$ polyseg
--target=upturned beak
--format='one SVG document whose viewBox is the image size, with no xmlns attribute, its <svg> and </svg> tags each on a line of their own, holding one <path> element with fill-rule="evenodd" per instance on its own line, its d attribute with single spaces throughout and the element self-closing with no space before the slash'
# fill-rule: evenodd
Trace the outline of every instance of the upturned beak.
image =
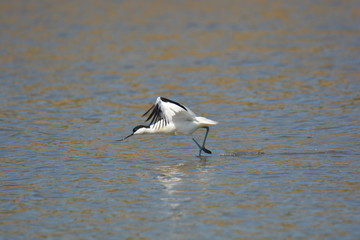
<svg viewBox="0 0 360 240">
<path fill-rule="evenodd" d="M 121 139 L 115 141 L 122 141 L 134 135 L 134 133 L 131 134 Z"/>
</svg>

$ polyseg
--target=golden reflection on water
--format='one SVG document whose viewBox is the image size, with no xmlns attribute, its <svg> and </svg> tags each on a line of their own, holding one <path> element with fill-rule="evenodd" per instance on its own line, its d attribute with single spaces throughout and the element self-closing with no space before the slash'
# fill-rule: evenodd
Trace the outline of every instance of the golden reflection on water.
<svg viewBox="0 0 360 240">
<path fill-rule="evenodd" d="M 356 175 L 359 133 L 357 84 L 360 74 L 356 60 L 360 49 L 355 40 L 359 33 L 355 24 L 360 16 L 355 0 L 338 3 L 323 2 L 245 1 L 158 1 L 89 1 L 82 3 L 71 1 L 54 2 L 10 1 L 0 3 L 0 12 L 2 28 L 0 59 L 1 82 L 0 97 L 1 162 L 3 183 L 1 196 L 5 207 L 1 214 L 5 237 L 32 238 L 65 238 L 74 234 L 85 239 L 101 236 L 109 236 L 150 239 L 231 237 L 258 238 L 317 238 L 352 236 L 357 228 L 355 200 L 360 189 Z M 194 157 L 198 150 L 189 137 L 169 137 L 139 136 L 120 143 L 115 141 L 130 132 L 134 125 L 143 123 L 141 116 L 160 94 L 178 100 L 200 115 L 219 121 L 219 125 L 211 129 L 207 145 L 215 154 L 201 159 Z M 198 131 L 195 136 L 201 138 L 204 132 Z M 307 235 L 305 229 L 316 229 Z M 300 235 L 290 235 L 298 230 Z"/>
</svg>

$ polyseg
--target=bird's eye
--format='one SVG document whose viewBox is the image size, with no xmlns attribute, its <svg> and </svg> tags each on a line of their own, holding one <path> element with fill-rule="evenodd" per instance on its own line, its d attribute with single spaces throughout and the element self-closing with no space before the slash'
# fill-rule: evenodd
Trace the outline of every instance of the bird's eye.
<svg viewBox="0 0 360 240">
<path fill-rule="evenodd" d="M 134 126 L 133 132 L 135 132 L 141 128 L 142 128 L 146 127 L 144 128 L 148 127 L 143 125 L 139 125 L 135 127 Z"/>
</svg>

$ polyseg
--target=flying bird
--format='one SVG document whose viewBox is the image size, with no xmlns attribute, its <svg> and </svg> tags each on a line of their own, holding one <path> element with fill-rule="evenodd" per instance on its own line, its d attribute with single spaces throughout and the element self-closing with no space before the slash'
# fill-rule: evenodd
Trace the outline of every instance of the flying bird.
<svg viewBox="0 0 360 240">
<path fill-rule="evenodd" d="M 209 131 L 209 126 L 216 125 L 217 122 L 204 117 L 200 117 L 195 115 L 190 109 L 185 106 L 181 104 L 166 98 L 162 97 L 158 97 L 155 102 L 148 111 L 147 111 L 141 116 L 149 116 L 145 121 L 150 121 L 149 125 L 139 125 L 134 128 L 132 133 L 124 138 L 117 141 L 122 141 L 134 135 L 149 134 L 156 134 L 179 135 L 190 135 L 198 129 L 203 127 L 206 131 L 203 141 L 202 146 L 197 142 L 193 136 L 192 139 L 199 148 L 199 157 L 202 151 L 211 155 L 211 151 L 205 148 L 205 144 Z"/>
</svg>

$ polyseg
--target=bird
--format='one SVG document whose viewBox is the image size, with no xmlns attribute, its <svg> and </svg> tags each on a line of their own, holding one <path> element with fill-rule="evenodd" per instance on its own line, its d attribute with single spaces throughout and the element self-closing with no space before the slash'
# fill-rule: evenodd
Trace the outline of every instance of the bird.
<svg viewBox="0 0 360 240">
<path fill-rule="evenodd" d="M 197 142 L 193 136 L 192 139 L 195 143 L 199 149 L 199 155 L 200 157 L 203 150 L 206 153 L 211 154 L 212 152 L 205 148 L 205 144 L 209 131 L 209 127 L 217 124 L 219 122 L 208 119 L 208 118 L 197 116 L 187 107 L 179 103 L 164 97 L 157 97 L 155 103 L 141 116 L 143 117 L 147 116 L 146 122 L 150 121 L 148 125 L 138 125 L 133 128 L 133 132 L 129 135 L 117 141 L 122 141 L 134 135 L 149 134 L 183 135 L 190 135 L 198 129 L 203 127 L 206 131 L 202 145 Z"/>
</svg>

